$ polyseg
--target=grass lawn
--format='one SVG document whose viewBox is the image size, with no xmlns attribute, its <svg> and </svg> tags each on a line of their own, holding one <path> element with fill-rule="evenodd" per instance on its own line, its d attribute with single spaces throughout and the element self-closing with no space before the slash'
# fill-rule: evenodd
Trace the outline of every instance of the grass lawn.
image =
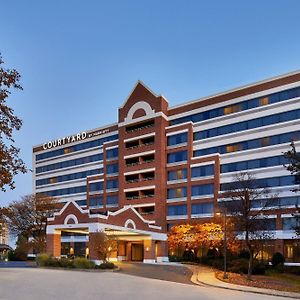
<svg viewBox="0 0 300 300">
<path fill-rule="evenodd" d="M 270 271 L 266 272 L 266 275 L 253 275 L 251 280 L 247 280 L 246 275 L 244 275 L 233 273 L 228 273 L 229 278 L 225 280 L 223 278 L 223 272 L 216 272 L 216 277 L 220 280 L 230 283 L 240 285 L 244 285 L 254 287 L 271 289 L 290 292 L 300 292 L 300 276 L 286 273 L 278 273 Z"/>
</svg>

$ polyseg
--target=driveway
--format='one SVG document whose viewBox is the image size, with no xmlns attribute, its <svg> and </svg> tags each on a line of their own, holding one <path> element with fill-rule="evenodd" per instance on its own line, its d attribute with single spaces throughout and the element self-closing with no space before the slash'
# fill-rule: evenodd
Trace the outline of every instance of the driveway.
<svg viewBox="0 0 300 300">
<path fill-rule="evenodd" d="M 0 268 L 27 268 L 36 267 L 36 263 L 35 262 L 17 261 L 10 261 L 4 262 L 6 261 L 0 261 Z"/>
<path fill-rule="evenodd" d="M 140 263 L 130 263 L 122 262 L 117 264 L 120 268 L 120 272 L 125 274 L 132 275 L 136 276 L 162 280 L 188 284 L 194 284 L 190 280 L 193 274 L 191 270 L 184 266 L 180 265 L 176 266 L 177 265 L 160 265 L 156 264 L 156 265 Z"/>
<path fill-rule="evenodd" d="M 222 299 L 239 300 L 255 300 L 259 299 L 264 300 L 286 300 L 286 298 L 261 295 L 201 286 L 190 285 L 127 275 L 120 272 L 94 272 L 72 271 L 32 268 L 0 268 L 0 300 L 37 300 L 41 299 L 46 300 L 64 300 L 68 299 L 77 300 L 85 300 L 106 299 L 115 300 L 120 299 L 151 300 L 155 299 L 166 300 L 189 299 L 194 300 L 218 300 Z"/>
</svg>

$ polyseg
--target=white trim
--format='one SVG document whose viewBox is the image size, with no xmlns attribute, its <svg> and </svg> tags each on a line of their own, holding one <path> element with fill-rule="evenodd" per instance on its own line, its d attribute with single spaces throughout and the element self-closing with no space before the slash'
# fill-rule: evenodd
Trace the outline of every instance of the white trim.
<svg viewBox="0 0 300 300">
<path fill-rule="evenodd" d="M 140 80 L 138 80 L 135 84 L 131 91 L 124 102 L 123 103 L 119 108 L 120 109 L 124 107 L 132 94 L 139 84 L 143 86 L 146 89 L 153 95 L 156 97 L 158 97 L 160 96 L 155 93 L 146 85 Z"/>
<path fill-rule="evenodd" d="M 168 203 L 179 202 L 183 202 L 187 201 L 187 197 L 180 197 L 176 198 L 171 198 L 167 199 L 166 203 L 167 202 Z"/>
<path fill-rule="evenodd" d="M 104 148 L 107 150 L 109 150 L 114 149 L 119 147 L 119 145 L 113 145 L 115 146 L 111 146 Z M 109 142 L 110 142 L 110 141 L 109 140 Z"/>
<path fill-rule="evenodd" d="M 189 144 L 186 142 L 182 143 L 181 143 L 173 145 L 167 146 L 167 148 L 168 150 L 178 148 L 187 146 Z"/>
<path fill-rule="evenodd" d="M 198 156 L 194 157 L 195 156 L 191 157 L 191 160 L 197 160 L 205 158 L 212 158 L 213 160 L 214 156 L 220 156 L 220 153 L 216 152 L 218 153 L 207 154 L 207 155 Z M 197 150 L 201 150 L 202 148 L 200 149 L 193 149 L 193 151 Z"/>
<path fill-rule="evenodd" d="M 211 213 L 209 214 L 191 214 L 191 218 L 209 218 L 213 217 L 213 214 Z"/>
<path fill-rule="evenodd" d="M 193 182 L 198 181 L 210 179 L 214 179 L 214 175 L 209 175 L 211 176 L 196 177 L 191 177 L 191 181 Z"/>
<path fill-rule="evenodd" d="M 281 214 L 281 218 L 291 218 L 296 217 L 291 214 Z M 295 208 L 295 206 L 292 207 Z"/>
<path fill-rule="evenodd" d="M 156 263 L 169 262 L 169 257 L 167 256 L 157 256 L 156 261 L 158 262 Z"/>
<path fill-rule="evenodd" d="M 156 186 L 154 185 L 150 185 L 152 186 L 147 186 L 137 187 L 125 189 L 124 188 L 124 192 L 129 192 L 142 190 L 155 189 Z"/>
<path fill-rule="evenodd" d="M 155 152 L 155 150 L 151 150 L 149 151 L 136 153 L 136 154 L 129 155 L 122 157 L 125 159 L 137 157 L 146 155 L 150 154 L 154 154 Z"/>
<path fill-rule="evenodd" d="M 256 82 L 236 88 L 232 89 L 219 93 L 213 94 L 209 96 L 186 102 L 180 104 L 175 106 L 170 107 L 169 110 L 172 110 L 177 108 L 186 106 L 192 104 L 198 103 L 206 100 L 215 98 L 220 96 L 224 96 L 247 88 L 254 87 L 261 84 L 274 81 L 275 80 L 291 76 L 292 75 L 300 74 L 300 70 L 297 71 L 274 77 L 264 80 Z M 261 97 L 277 92 L 299 86 L 300 82 L 299 81 L 290 84 L 282 85 L 274 88 L 268 89 L 258 92 L 239 97 L 219 103 L 202 107 L 201 107 L 204 112 L 208 107 L 207 111 L 208 110 L 213 109 L 217 104 L 217 107 L 223 106 L 222 103 L 225 106 L 232 103 L 240 102 L 254 98 Z M 179 114 L 170 116 L 170 120 L 177 119 Z M 196 110 L 191 110 L 188 114 L 193 114 L 192 112 Z"/>
<path fill-rule="evenodd" d="M 126 261 L 127 259 L 127 257 L 125 256 L 117 256 L 118 261 Z"/>
<path fill-rule="evenodd" d="M 149 137 L 155 136 L 155 132 L 151 132 L 151 133 L 138 136 L 132 138 L 124 139 L 124 143 L 137 140 Z"/>
<path fill-rule="evenodd" d="M 132 207 L 136 208 L 143 207 L 149 207 L 157 205 L 153 202 L 154 203 L 150 203 L 136 204 L 132 204 Z"/>
<path fill-rule="evenodd" d="M 209 165 L 213 165 L 215 164 L 215 160 L 210 160 L 212 161 L 208 161 L 192 164 L 190 166 L 191 168 L 196 167 Z"/>
<path fill-rule="evenodd" d="M 167 185 L 177 184 L 182 183 L 184 183 L 188 181 L 186 177 L 185 179 L 171 180 L 167 181 Z"/>
<path fill-rule="evenodd" d="M 179 133 L 184 133 L 189 131 L 188 127 L 187 129 L 184 129 L 176 131 L 172 132 L 174 131 L 166 133 L 167 138 L 168 137 L 174 135 L 181 134 Z"/>
<path fill-rule="evenodd" d="M 133 120 L 133 116 L 137 110 L 141 110 L 140 109 L 144 111 L 146 116 L 150 115 L 150 116 L 154 114 L 155 113 L 154 108 L 153 110 L 151 106 L 148 102 L 144 101 L 139 101 L 132 105 L 129 110 L 126 117 L 125 118 L 125 122 L 127 122 Z"/>
<path fill-rule="evenodd" d="M 167 163 L 167 167 L 170 167 L 183 165 L 187 164 L 187 160 L 183 160 L 185 161 L 174 162 L 172 163 Z M 171 154 L 170 152 L 169 154 Z"/>
<path fill-rule="evenodd" d="M 166 130 L 175 128 L 180 126 L 189 125 L 193 125 L 193 122 L 191 121 L 186 121 L 188 122 L 179 123 L 181 124 L 176 124 L 165 127 Z"/>
<path fill-rule="evenodd" d="M 155 171 L 155 168 L 151 168 L 147 169 L 144 169 L 135 171 L 127 172 L 124 173 L 124 176 L 128 175 L 132 175 L 137 174 L 150 172 Z"/>
<path fill-rule="evenodd" d="M 127 228 L 120 226 L 109 224 L 94 222 L 95 223 L 64 224 L 52 225 L 48 225 L 46 231 L 47 234 L 56 234 L 65 229 L 74 229 L 83 228 L 88 229 L 88 232 L 91 233 L 101 231 L 108 229 L 120 231 L 126 231 L 134 233 L 143 235 L 147 235 L 149 240 L 150 239 L 162 241 L 166 241 L 167 239 L 167 234 L 165 233 L 149 231 L 136 229 Z M 162 228 L 157 226 L 152 225 L 149 225 L 149 228 L 157 229 Z"/>
<path fill-rule="evenodd" d="M 92 183 L 104 182 L 104 181 L 103 177 L 102 179 L 98 179 L 92 180 L 88 182 L 89 184 Z M 95 176 L 97 176 L 96 174 Z"/>
<path fill-rule="evenodd" d="M 188 215 L 177 215 L 173 216 L 167 216 L 167 220 L 175 220 L 188 219 Z"/>
<path fill-rule="evenodd" d="M 197 195 L 191 196 L 191 200 L 206 199 L 214 198 L 214 194 L 207 194 L 205 195 Z"/>
<path fill-rule="evenodd" d="M 70 214 L 65 218 L 64 223 L 64 224 L 68 224 L 69 219 L 70 220 L 73 220 L 74 222 L 74 224 L 78 224 L 78 220 L 76 216 L 74 214 Z"/>
<path fill-rule="evenodd" d="M 158 117 L 162 117 L 166 120 L 168 121 L 168 117 L 162 112 L 158 112 L 151 115 L 141 117 L 128 121 L 126 121 L 118 123 L 118 127 L 122 127 L 128 125 L 129 125 L 140 122 L 145 121 L 149 119 L 155 118 Z"/>
<path fill-rule="evenodd" d="M 151 264 L 155 264 L 156 263 L 155 259 L 145 259 L 144 258 L 143 263 Z"/>
<path fill-rule="evenodd" d="M 127 219 L 124 225 L 125 228 L 130 228 L 127 226 L 132 225 L 134 230 L 135 228 L 136 230 L 136 225 L 134 221 L 131 219 Z"/>
</svg>

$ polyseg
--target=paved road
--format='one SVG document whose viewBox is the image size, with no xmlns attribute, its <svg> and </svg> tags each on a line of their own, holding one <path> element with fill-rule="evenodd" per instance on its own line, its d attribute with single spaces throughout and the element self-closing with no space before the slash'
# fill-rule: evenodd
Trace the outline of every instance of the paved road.
<svg viewBox="0 0 300 300">
<path fill-rule="evenodd" d="M 120 299 L 151 300 L 155 299 L 164 300 L 190 299 L 212 300 L 228 299 L 233 300 L 286 300 L 286 298 L 267 296 L 213 288 L 190 285 L 146 278 L 127 275 L 119 272 L 93 272 L 52 270 L 33 268 L 0 268 L 0 299 L 3 300 L 63 300 L 85 300 L 106 299 L 115 300 Z"/>
<path fill-rule="evenodd" d="M 180 266 L 172 265 L 156 265 L 140 263 L 129 263 L 123 262 L 121 263 L 117 263 L 120 268 L 120 272 L 125 274 L 148 278 L 157 279 L 176 282 L 181 283 L 190 284 L 194 284 L 189 280 L 193 274 L 191 270 L 181 265 Z"/>
</svg>

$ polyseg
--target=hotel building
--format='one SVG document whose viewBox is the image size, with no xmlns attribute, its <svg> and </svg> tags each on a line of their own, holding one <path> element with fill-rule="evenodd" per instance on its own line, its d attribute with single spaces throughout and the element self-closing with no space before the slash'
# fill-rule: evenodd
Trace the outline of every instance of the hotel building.
<svg viewBox="0 0 300 300">
<path fill-rule="evenodd" d="M 274 239 L 266 246 L 269 253 L 280 251 L 290 261 L 300 261 L 300 241 L 296 239 L 294 229 L 295 219 L 292 214 L 300 203 L 300 196 L 291 191 L 296 185 L 295 178 L 284 167 L 285 160 L 283 154 L 289 147 L 291 140 L 295 141 L 296 148 L 300 146 L 300 72 L 295 72 L 175 106 L 170 106 L 166 98 L 156 94 L 139 81 L 119 109 L 118 122 L 55 140 L 33 147 L 33 193 L 41 193 L 59 198 L 63 208 L 49 219 L 47 230 L 47 251 L 56 256 L 72 253 L 76 255 L 87 255 L 92 259 L 96 258 L 95 251 L 89 245 L 99 229 L 117 235 L 120 242 L 118 251 L 112 256 L 116 260 L 141 260 L 145 262 L 164 261 L 168 259 L 167 244 L 167 231 L 172 225 L 187 222 L 209 222 L 218 208 L 219 195 L 233 179 L 233 175 L 241 171 L 253 172 L 261 186 L 267 186 L 280 197 L 269 207 L 268 213 L 269 230 L 274 233 Z M 261 200 L 253 201 L 253 208 L 259 208 Z"/>
</svg>

